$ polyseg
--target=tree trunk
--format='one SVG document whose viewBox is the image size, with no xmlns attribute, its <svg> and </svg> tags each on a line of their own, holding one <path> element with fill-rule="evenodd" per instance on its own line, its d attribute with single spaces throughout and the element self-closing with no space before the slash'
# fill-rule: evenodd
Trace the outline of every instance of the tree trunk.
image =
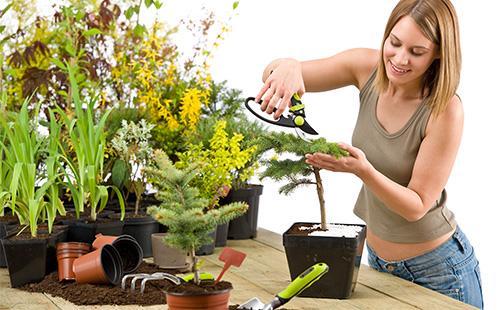
<svg viewBox="0 0 500 310">
<path fill-rule="evenodd" d="M 320 169 L 315 167 L 313 168 L 314 172 L 316 181 L 316 187 L 319 201 L 320 205 L 321 219 L 321 229 L 323 230 L 327 230 L 326 219 L 325 201 L 324 198 L 324 191 L 320 174 Z"/>
</svg>

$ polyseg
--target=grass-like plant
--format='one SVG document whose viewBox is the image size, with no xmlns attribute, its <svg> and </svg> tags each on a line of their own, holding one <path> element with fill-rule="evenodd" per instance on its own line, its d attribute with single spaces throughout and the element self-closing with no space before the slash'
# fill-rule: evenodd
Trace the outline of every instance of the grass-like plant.
<svg viewBox="0 0 500 310">
<path fill-rule="evenodd" d="M 94 120 L 95 114 L 95 107 L 98 98 L 94 97 L 84 102 L 81 97 L 76 77 L 78 70 L 77 66 L 66 64 L 71 87 L 70 92 L 71 99 L 74 110 L 69 114 L 58 107 L 57 111 L 63 122 L 69 136 L 71 153 L 67 150 L 64 150 L 64 159 L 70 172 L 66 172 L 65 182 L 69 189 L 74 203 L 77 217 L 84 211 L 84 207 L 90 208 L 90 220 L 95 222 L 98 213 L 104 209 L 108 200 L 108 188 L 114 190 L 118 198 L 122 214 L 121 219 L 123 220 L 125 212 L 125 207 L 122 195 L 116 186 L 109 186 L 101 185 L 103 181 L 103 167 L 106 141 L 104 127 L 107 118 L 111 110 L 107 110 L 96 123 Z"/>
<path fill-rule="evenodd" d="M 288 182 L 279 189 L 279 193 L 287 195 L 291 193 L 300 186 L 309 185 L 315 185 L 320 206 L 321 220 L 321 230 L 327 229 L 324 193 L 324 189 L 320 173 L 320 169 L 305 163 L 305 155 L 318 152 L 332 155 L 338 158 L 345 156 L 350 156 L 348 152 L 342 149 L 335 143 L 327 142 L 326 139 L 322 138 L 309 142 L 301 139 L 293 134 L 278 132 L 274 132 L 260 137 L 259 142 L 260 151 L 264 152 L 273 149 L 276 155 L 269 160 L 262 161 L 266 169 L 261 175 L 261 179 L 268 177 L 276 181 L 283 181 Z M 295 159 L 289 158 L 284 155 L 291 154 L 296 155 Z M 309 178 L 314 174 L 314 179 Z"/>
<path fill-rule="evenodd" d="M 61 203 L 51 199 L 50 205 L 45 199 L 48 192 L 57 185 L 57 166 L 56 162 L 58 154 L 57 147 L 53 147 L 59 137 L 56 133 L 44 139 L 38 131 L 39 125 L 38 118 L 40 114 L 40 104 L 35 105 L 31 116 L 28 110 L 29 99 L 25 99 L 20 111 L 9 116 L 6 112 L 0 116 L 0 121 L 4 139 L 0 143 L 2 150 L 2 170 L 3 182 L 10 182 L 8 190 L 1 193 L 0 198 L 9 200 L 12 212 L 18 216 L 21 225 L 28 225 L 32 236 L 36 237 L 40 220 L 44 215 L 48 214 L 49 233 L 52 232 L 52 225 L 54 221 L 56 210 L 63 212 Z M 46 169 L 48 173 L 44 175 L 41 163 L 43 156 L 48 152 L 51 163 Z M 54 126 L 54 119 L 50 119 L 51 123 Z"/>
<path fill-rule="evenodd" d="M 149 181 L 158 189 L 157 198 L 162 202 L 160 206 L 149 207 L 147 211 L 156 220 L 169 228 L 168 233 L 164 240 L 167 244 L 191 253 L 192 263 L 192 268 L 195 283 L 199 284 L 200 280 L 195 251 L 204 244 L 212 242 L 209 233 L 215 230 L 217 225 L 223 224 L 245 213 L 248 208 L 247 203 L 237 202 L 222 206 L 216 209 L 209 207 L 210 200 L 200 196 L 200 190 L 193 184 L 193 180 L 199 175 L 201 162 L 193 162 L 182 170 L 175 167 L 164 152 L 158 150 L 153 153 L 154 165 L 145 169 Z"/>
</svg>

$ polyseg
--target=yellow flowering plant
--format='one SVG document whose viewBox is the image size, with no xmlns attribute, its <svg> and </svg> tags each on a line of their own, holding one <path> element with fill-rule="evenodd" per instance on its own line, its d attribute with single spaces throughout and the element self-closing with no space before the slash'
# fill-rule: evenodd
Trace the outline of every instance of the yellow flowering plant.
<svg viewBox="0 0 500 310">
<path fill-rule="evenodd" d="M 234 133 L 231 137 L 226 130 L 227 123 L 223 119 L 214 123 L 213 135 L 209 141 L 209 145 L 205 147 L 201 142 L 197 144 L 189 144 L 186 151 L 182 153 L 178 153 L 178 162 L 174 165 L 181 169 L 188 167 L 191 163 L 196 162 L 203 163 L 197 176 L 193 179 L 192 183 L 200 192 L 200 196 L 209 201 L 208 208 L 216 207 L 220 198 L 226 196 L 231 186 L 235 175 L 235 171 L 244 167 L 251 158 L 253 153 L 257 150 L 255 145 L 247 148 L 242 147 L 243 134 Z"/>
</svg>

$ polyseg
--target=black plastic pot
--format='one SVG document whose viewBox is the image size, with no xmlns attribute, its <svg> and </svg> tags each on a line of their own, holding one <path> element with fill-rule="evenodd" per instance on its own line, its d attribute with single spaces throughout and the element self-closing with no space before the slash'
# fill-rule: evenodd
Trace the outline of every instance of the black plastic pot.
<svg viewBox="0 0 500 310">
<path fill-rule="evenodd" d="M 217 226 L 215 242 L 215 247 L 222 247 L 226 246 L 227 242 L 228 231 L 229 227 L 229 223 L 225 223 Z"/>
<path fill-rule="evenodd" d="M 283 235 L 283 242 L 290 271 L 291 279 L 296 278 L 304 270 L 318 262 L 324 262 L 330 266 L 330 271 L 313 285 L 302 292 L 299 297 L 327 298 L 344 299 L 349 298 L 354 290 L 357 280 L 366 233 L 366 227 L 362 225 L 341 224 L 341 225 L 358 226 L 362 227 L 362 231 L 358 233 L 358 237 L 346 237 L 312 236 L 291 234 L 290 232 L 295 226 L 312 225 L 315 223 L 294 223 Z"/>
<path fill-rule="evenodd" d="M 18 227 L 16 218 L 10 216 L 8 217 L 0 217 L 0 240 L 2 240 L 3 239 Z M 7 265 L 6 259 L 4 253 L 3 248 L 0 244 L 0 267 L 6 267 Z"/>
<path fill-rule="evenodd" d="M 221 200 L 221 205 L 239 201 L 246 202 L 249 206 L 247 212 L 243 215 L 230 221 L 228 231 L 228 239 L 248 239 L 256 237 L 257 231 L 258 212 L 260 196 L 263 191 L 263 185 L 248 185 L 248 187 L 230 191 L 227 197 Z"/>
<path fill-rule="evenodd" d="M 6 258 L 10 277 L 11 287 L 18 287 L 28 283 L 38 282 L 41 281 L 48 272 L 47 266 L 52 264 L 48 260 L 48 248 L 52 247 L 63 232 L 57 232 L 46 238 L 28 239 L 24 240 L 18 239 L 9 239 L 15 235 L 15 233 L 10 234 L 8 237 L 2 240 L 2 244 Z"/>
<path fill-rule="evenodd" d="M 68 233 L 67 242 L 82 242 L 91 244 L 94 240 L 96 234 L 100 233 L 104 235 L 118 236 L 122 234 L 124 222 L 117 220 L 112 220 L 108 219 L 102 222 L 98 219 L 96 222 L 92 222 L 82 219 L 78 220 L 63 220 L 62 222 L 66 225 L 68 225 Z"/>
<path fill-rule="evenodd" d="M 217 230 L 212 231 L 214 232 L 209 233 L 209 235 L 213 240 L 213 242 L 211 243 L 202 245 L 200 248 L 195 251 L 195 255 L 200 256 L 213 254 L 215 249 L 215 243 Z"/>
<path fill-rule="evenodd" d="M 159 223 L 155 221 L 152 217 L 147 215 L 137 217 L 125 216 L 124 223 L 122 234 L 131 236 L 135 239 L 142 249 L 144 257 L 152 257 L 152 249 L 151 234 L 159 232 Z M 111 217 L 118 219 L 120 215 L 116 214 Z"/>
</svg>

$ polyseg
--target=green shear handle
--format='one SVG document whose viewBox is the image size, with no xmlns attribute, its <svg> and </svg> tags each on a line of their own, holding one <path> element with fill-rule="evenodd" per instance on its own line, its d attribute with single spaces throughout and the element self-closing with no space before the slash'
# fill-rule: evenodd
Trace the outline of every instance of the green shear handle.
<svg viewBox="0 0 500 310">
<path fill-rule="evenodd" d="M 297 277 L 282 291 L 275 296 L 277 297 L 272 303 L 273 309 L 284 304 L 310 286 L 322 277 L 329 270 L 329 266 L 325 263 L 317 263 L 307 269 L 303 272 Z"/>
</svg>

